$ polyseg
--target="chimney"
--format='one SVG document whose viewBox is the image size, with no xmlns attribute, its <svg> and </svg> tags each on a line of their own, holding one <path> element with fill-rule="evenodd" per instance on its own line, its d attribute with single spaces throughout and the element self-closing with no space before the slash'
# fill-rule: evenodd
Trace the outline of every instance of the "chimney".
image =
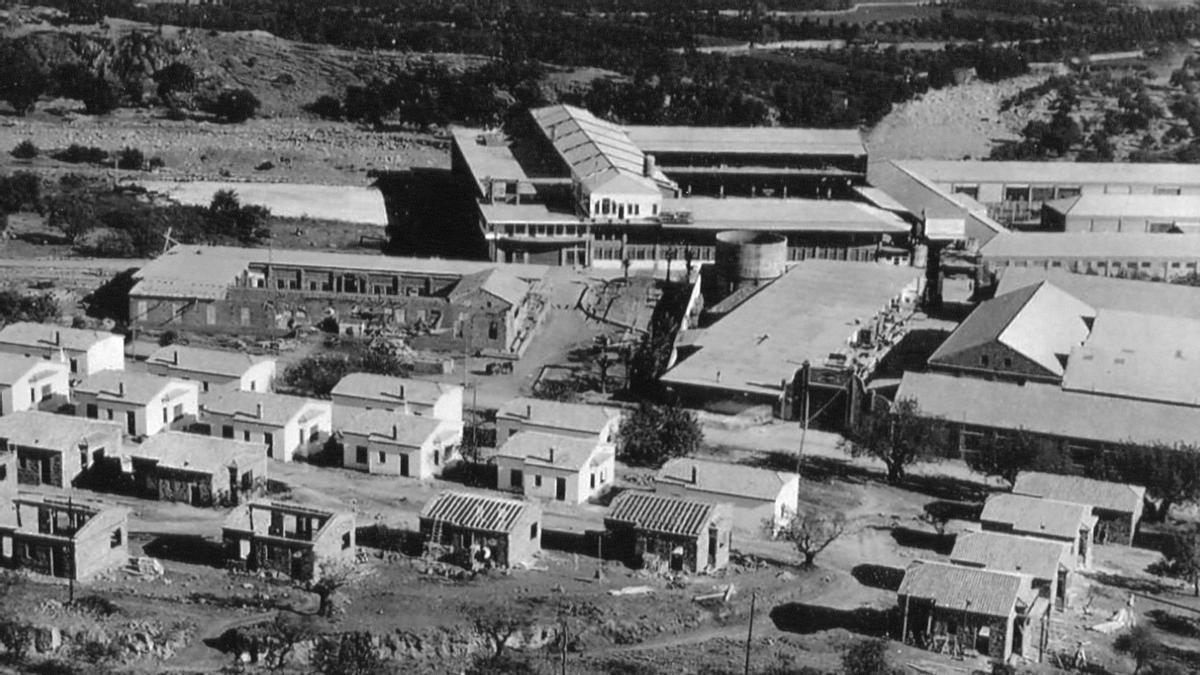
<svg viewBox="0 0 1200 675">
<path fill-rule="evenodd" d="M 54 334 L 54 345 L 61 345 L 61 331 L 55 329 Z"/>
<path fill-rule="evenodd" d="M 398 425 L 393 424 L 392 429 L 392 439 L 394 440 L 398 439 Z"/>
<path fill-rule="evenodd" d="M 527 420 L 532 418 L 532 408 L 531 404 L 527 404 L 526 412 L 526 416 Z"/>
<path fill-rule="evenodd" d="M 549 463 L 553 464 L 554 460 L 554 448 L 550 446 L 549 451 Z"/>
<path fill-rule="evenodd" d="M 405 400 L 405 387 L 402 383 L 399 387 L 399 398 L 403 400 L 404 398 Z"/>
<path fill-rule="evenodd" d="M 175 366 L 179 365 L 179 353 L 177 347 L 172 353 L 172 361 Z"/>
<path fill-rule="evenodd" d="M 643 168 L 643 175 L 646 177 L 653 178 L 656 172 L 656 159 L 654 155 L 647 153 L 644 155 Z"/>
<path fill-rule="evenodd" d="M 256 416 L 259 420 L 263 418 L 263 404 L 259 401 L 256 405 Z"/>
<path fill-rule="evenodd" d="M 697 468 L 694 463 L 691 467 L 691 483 L 694 485 L 698 485 L 698 472 Z"/>
<path fill-rule="evenodd" d="M 121 380 L 118 384 L 118 397 L 125 398 L 125 383 Z"/>
</svg>

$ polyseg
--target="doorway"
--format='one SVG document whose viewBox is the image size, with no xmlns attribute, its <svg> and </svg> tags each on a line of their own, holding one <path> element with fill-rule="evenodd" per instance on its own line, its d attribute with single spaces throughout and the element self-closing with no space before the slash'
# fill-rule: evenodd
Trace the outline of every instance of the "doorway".
<svg viewBox="0 0 1200 675">
<path fill-rule="evenodd" d="M 126 415 L 127 429 L 127 433 L 132 436 L 136 436 L 137 432 L 136 415 L 134 411 L 127 411 Z"/>
<path fill-rule="evenodd" d="M 560 477 L 556 479 L 556 486 L 555 499 L 561 501 L 565 501 L 567 489 L 565 478 Z"/>
</svg>

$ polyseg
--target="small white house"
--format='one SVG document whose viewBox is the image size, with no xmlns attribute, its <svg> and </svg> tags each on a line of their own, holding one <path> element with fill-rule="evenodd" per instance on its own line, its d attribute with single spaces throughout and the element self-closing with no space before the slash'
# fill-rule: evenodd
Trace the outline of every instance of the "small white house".
<svg viewBox="0 0 1200 675">
<path fill-rule="evenodd" d="M 789 518 L 797 511 L 799 492 L 799 475 L 794 473 L 776 471 L 729 463 L 691 458 L 677 458 L 667 462 L 655 476 L 655 492 L 669 497 L 712 503 L 732 503 L 735 525 L 744 530 L 757 531 L 769 519 L 776 528 L 786 525 Z"/>
<path fill-rule="evenodd" d="M 268 458 L 291 462 L 296 451 L 305 445 L 327 439 L 332 430 L 332 404 L 326 401 L 279 394 L 229 390 L 210 394 L 202 397 L 200 421 L 208 425 L 210 435 L 250 442 L 261 442 L 266 445 Z"/>
<path fill-rule="evenodd" d="M 463 387 L 455 385 L 416 379 L 364 373 L 351 373 L 342 378 L 330 394 L 336 408 L 347 409 L 349 417 L 357 414 L 357 410 L 383 410 L 399 412 L 412 415 L 429 417 L 461 423 L 463 419 Z"/>
<path fill-rule="evenodd" d="M 615 443 L 617 431 L 622 417 L 622 411 L 618 409 L 582 404 L 560 402 L 541 399 L 519 397 L 510 400 L 500 407 L 496 415 L 497 441 L 498 447 L 519 432 L 535 431 L 596 440 L 603 443 Z"/>
<path fill-rule="evenodd" d="M 68 364 L 54 360 L 48 361 L 37 357 L 0 353 L 0 416 L 23 410 L 38 409 L 42 405 L 53 405 L 70 401 L 70 377 Z"/>
<path fill-rule="evenodd" d="M 112 370 L 105 370 L 87 377 L 74 388 L 73 395 L 77 416 L 121 423 L 130 436 L 151 436 L 169 427 L 187 416 L 197 417 L 199 410 L 199 383 L 144 373 Z"/>
<path fill-rule="evenodd" d="M 57 325 L 19 322 L 7 326 L 0 331 L 0 352 L 41 358 L 48 360 L 60 360 L 68 364 L 73 379 L 85 377 L 104 370 L 122 370 L 124 366 L 124 337 L 110 332 L 63 327 Z"/>
<path fill-rule="evenodd" d="M 462 424 L 430 417 L 424 417 L 383 410 L 361 411 L 341 427 L 344 466 L 374 474 L 397 475 L 425 480 L 440 475 L 448 463 L 458 459 L 458 448 L 462 439 Z"/>
<path fill-rule="evenodd" d="M 497 488 L 540 499 L 579 504 L 602 494 L 611 488 L 615 479 L 615 448 L 610 444 L 602 443 L 596 439 L 586 439 L 541 432 L 520 432 L 505 441 L 494 457 L 497 468 Z"/>
<path fill-rule="evenodd" d="M 199 348 L 181 345 L 170 345 L 154 352 L 146 361 L 148 371 L 153 374 L 198 382 L 202 393 L 213 391 L 234 390 L 253 392 L 269 392 L 276 373 L 276 360 L 271 358 L 230 351 Z"/>
</svg>

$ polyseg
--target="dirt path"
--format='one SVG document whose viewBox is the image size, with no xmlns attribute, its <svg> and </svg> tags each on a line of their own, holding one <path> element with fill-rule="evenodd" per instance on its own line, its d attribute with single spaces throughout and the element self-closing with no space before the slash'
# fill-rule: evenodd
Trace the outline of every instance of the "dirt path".
<svg viewBox="0 0 1200 675">
<path fill-rule="evenodd" d="M 232 658 L 207 644 L 208 640 L 218 638 L 229 629 L 254 624 L 274 617 L 276 612 L 261 612 L 249 616 L 227 619 L 214 619 L 198 628 L 195 638 L 187 647 L 179 652 L 169 661 L 162 665 L 162 672 L 196 672 L 197 669 L 206 667 L 217 668 L 228 665 Z"/>
</svg>

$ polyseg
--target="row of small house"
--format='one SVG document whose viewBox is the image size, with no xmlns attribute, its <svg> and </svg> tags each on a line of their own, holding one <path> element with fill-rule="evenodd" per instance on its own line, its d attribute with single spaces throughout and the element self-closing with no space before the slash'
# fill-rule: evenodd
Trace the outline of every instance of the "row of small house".
<svg viewBox="0 0 1200 675">
<path fill-rule="evenodd" d="M 1014 653 L 1029 659 L 1039 658 L 1051 636 L 1051 611 L 1070 604 L 1072 584 L 1078 571 L 1091 566 L 1095 543 L 1132 544 L 1142 514 L 1145 488 L 1066 475 L 1030 472 L 1020 474 L 1011 493 L 994 494 L 987 499 L 980 517 L 981 531 L 958 534 L 948 563 L 919 561 L 908 567 L 897 593 L 903 619 L 902 638 L 939 651 L 974 651 L 1004 661 Z"/>
</svg>

